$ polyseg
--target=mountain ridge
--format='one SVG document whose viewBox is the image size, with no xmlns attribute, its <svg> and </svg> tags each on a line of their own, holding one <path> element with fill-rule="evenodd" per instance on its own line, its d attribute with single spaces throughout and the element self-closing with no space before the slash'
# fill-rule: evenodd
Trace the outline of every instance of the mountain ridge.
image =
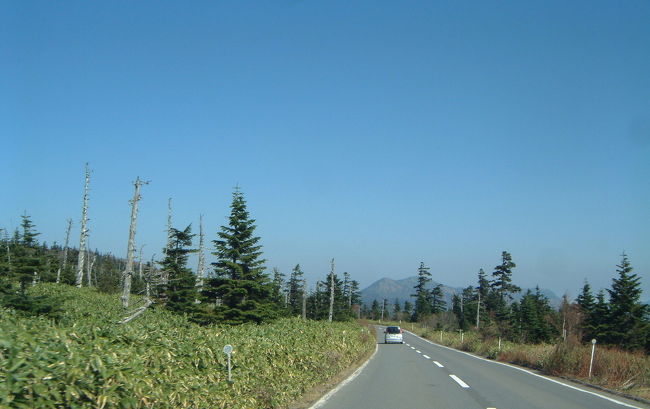
<svg viewBox="0 0 650 409">
<path fill-rule="evenodd" d="M 415 292 L 414 287 L 417 283 L 418 276 L 413 276 L 402 279 L 396 280 L 386 277 L 380 279 L 361 290 L 361 296 L 363 303 L 369 306 L 374 300 L 388 299 L 388 303 L 393 304 L 397 298 L 401 305 L 407 300 L 414 304 L 415 298 L 411 295 Z M 444 298 L 447 303 L 447 308 L 451 308 L 451 302 L 453 295 L 462 293 L 463 287 L 454 287 L 443 284 L 432 280 L 426 287 L 430 289 L 440 284 L 442 284 Z M 561 305 L 562 299 L 555 294 L 552 290 L 546 289 L 540 289 L 541 293 L 547 297 L 551 306 L 556 309 Z M 513 295 L 515 299 L 519 299 L 529 288 L 523 288 L 521 292 Z M 536 291 L 533 287 L 530 291 Z"/>
</svg>

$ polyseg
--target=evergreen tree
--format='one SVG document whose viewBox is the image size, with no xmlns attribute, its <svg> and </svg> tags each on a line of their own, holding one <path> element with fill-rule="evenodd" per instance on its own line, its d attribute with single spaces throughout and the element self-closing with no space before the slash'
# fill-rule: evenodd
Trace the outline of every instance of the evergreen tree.
<svg viewBox="0 0 650 409">
<path fill-rule="evenodd" d="M 294 268 L 287 283 L 288 303 L 289 314 L 292 316 L 299 316 L 302 312 L 303 285 L 304 275 L 299 264 L 297 264 Z"/>
<path fill-rule="evenodd" d="M 285 275 L 275 266 L 272 270 L 273 274 L 273 278 L 271 284 L 271 297 L 277 305 L 280 310 L 286 309 L 285 301 L 286 302 L 285 294 L 283 291 L 284 283 L 284 279 Z"/>
<path fill-rule="evenodd" d="M 198 295 L 196 291 L 196 281 L 195 276 L 187 266 L 188 259 L 190 254 L 197 251 L 195 249 L 191 249 L 192 239 L 195 235 L 191 233 L 191 225 L 188 225 L 185 229 L 181 230 L 171 228 L 169 232 L 169 247 L 163 249 L 165 257 L 161 263 L 162 270 L 168 278 L 167 284 L 163 284 L 161 289 L 162 301 L 167 309 L 177 312 L 192 314 L 196 311 L 195 301 Z"/>
<path fill-rule="evenodd" d="M 511 255 L 506 251 L 502 251 L 502 263 L 496 267 L 492 275 L 493 279 L 491 283 L 492 290 L 488 296 L 487 305 L 490 310 L 495 312 L 497 320 L 500 321 L 503 331 L 503 324 L 512 320 L 511 308 L 508 308 L 508 302 L 513 300 L 512 294 L 522 290 L 512 283 L 512 269 L 517 266 L 512 260 Z"/>
<path fill-rule="evenodd" d="M 22 235 L 15 236 L 13 248 L 13 258 L 11 267 L 14 277 L 19 283 L 21 292 L 24 292 L 28 284 L 33 282 L 38 275 L 43 266 L 43 261 L 41 256 L 42 250 L 38 245 L 36 238 L 39 234 L 34 231 L 34 225 L 27 214 L 21 216 L 22 220 L 21 224 L 22 230 Z"/>
<path fill-rule="evenodd" d="M 578 304 L 582 318 L 583 336 L 583 341 L 589 341 L 595 337 L 594 316 L 596 305 L 596 301 L 591 291 L 589 283 L 585 280 L 585 282 L 581 292 L 576 299 L 576 303 Z"/>
<path fill-rule="evenodd" d="M 393 305 L 394 319 L 394 320 L 398 321 L 401 320 L 401 306 L 399 300 L 400 299 L 395 299 L 395 301 Z"/>
<path fill-rule="evenodd" d="M 431 313 L 436 314 L 440 313 L 445 311 L 447 304 L 444 298 L 444 294 L 442 288 L 442 284 L 438 284 L 432 289 L 430 293 L 431 303 Z"/>
<path fill-rule="evenodd" d="M 411 302 L 408 300 L 407 299 L 404 303 L 403 312 L 406 317 L 410 317 L 411 316 L 413 307 Z"/>
<path fill-rule="evenodd" d="M 328 296 L 327 311 L 327 315 L 329 315 L 329 296 L 331 289 L 331 283 L 334 282 L 334 288 L 333 321 L 343 321 L 351 318 L 351 311 L 348 307 L 348 301 L 344 295 L 343 290 L 343 284 L 336 274 L 329 272 L 325 281 L 325 292 Z M 332 273 L 333 275 L 333 281 L 332 278 Z"/>
<path fill-rule="evenodd" d="M 618 277 L 613 279 L 612 289 L 608 289 L 610 300 L 609 323 L 606 333 L 606 342 L 623 346 L 632 349 L 640 349 L 645 347 L 648 323 L 646 319 L 647 306 L 640 302 L 641 289 L 640 278 L 634 273 L 627 256 L 624 252 L 621 262 L 617 269 Z"/>
<path fill-rule="evenodd" d="M 600 290 L 596 297 L 596 301 L 593 312 L 588 323 L 588 328 L 591 332 L 591 336 L 597 340 L 606 341 L 609 324 L 608 320 L 610 312 L 610 306 L 606 299 L 605 290 Z"/>
<path fill-rule="evenodd" d="M 215 268 L 216 277 L 207 281 L 204 293 L 216 305 L 213 311 L 214 317 L 220 322 L 235 324 L 247 322 L 255 322 L 259 323 L 277 317 L 276 305 L 273 301 L 269 279 L 264 270 L 261 247 L 258 243 L 260 238 L 254 235 L 255 225 L 255 220 L 250 218 L 243 195 L 238 188 L 234 190 L 228 226 L 223 226 L 218 234 L 219 239 L 213 241 L 216 251 L 212 253 L 218 258 L 218 262 L 212 263 Z"/>
<path fill-rule="evenodd" d="M 377 320 L 380 318 L 381 314 L 381 308 L 379 303 L 375 298 L 372 303 L 370 312 L 371 314 L 371 319 L 373 320 Z"/>
<path fill-rule="evenodd" d="M 352 306 L 357 305 L 361 305 L 362 303 L 362 299 L 359 284 L 359 282 L 355 280 L 351 280 L 350 285 L 350 293 L 351 291 L 350 298 L 351 304 Z"/>
<path fill-rule="evenodd" d="M 413 313 L 412 320 L 415 322 L 431 313 L 432 301 L 431 293 L 427 286 L 430 281 L 431 283 L 431 274 L 428 266 L 427 268 L 422 261 L 418 270 L 418 281 L 414 288 L 416 293 L 411 295 L 416 298 L 415 309 Z"/>
<path fill-rule="evenodd" d="M 22 245 L 30 248 L 34 248 L 38 246 L 38 243 L 35 237 L 41 234 L 34 231 L 34 226 L 29 215 L 25 214 L 21 216 L 22 221 L 21 222 L 22 234 L 21 243 Z"/>
</svg>

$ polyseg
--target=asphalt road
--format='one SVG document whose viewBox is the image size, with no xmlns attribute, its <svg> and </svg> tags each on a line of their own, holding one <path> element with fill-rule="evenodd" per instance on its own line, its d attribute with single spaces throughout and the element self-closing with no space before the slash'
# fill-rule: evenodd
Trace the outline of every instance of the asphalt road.
<svg viewBox="0 0 650 409">
<path fill-rule="evenodd" d="M 378 351 L 356 377 L 312 407 L 322 409 L 485 409 L 595 409 L 650 408 L 646 405 L 591 389 L 545 377 L 511 366 L 480 358 L 434 344 L 409 333 L 404 334 L 404 344 L 383 344 L 383 327 L 377 327 Z"/>
</svg>

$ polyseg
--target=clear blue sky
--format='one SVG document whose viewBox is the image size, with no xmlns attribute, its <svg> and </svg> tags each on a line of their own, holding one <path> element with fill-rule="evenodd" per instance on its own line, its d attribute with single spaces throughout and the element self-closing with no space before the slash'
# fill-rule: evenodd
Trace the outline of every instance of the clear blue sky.
<svg viewBox="0 0 650 409">
<path fill-rule="evenodd" d="M 479 267 L 491 272 L 505 249 L 511 252 L 517 265 L 512 279 L 521 286 L 539 286 L 575 295 L 586 277 L 596 289 L 609 286 L 623 250 L 643 279 L 644 299 L 650 299 L 650 9 L 649 1 L 449 2 L 411 1 L 294 1 L 145 2 L 19 1 L 0 3 L 0 132 L 2 151 L 0 227 L 16 228 L 24 211 L 31 215 L 43 240 L 63 242 L 67 217 L 75 219 L 74 246 L 78 246 L 84 161 L 92 167 L 90 207 L 90 247 L 122 256 L 126 253 L 132 182 L 137 176 L 152 182 L 143 189 L 137 241 L 145 245 L 145 255 L 160 254 L 165 241 L 167 197 L 173 197 L 175 226 L 198 225 L 199 214 L 204 214 L 209 241 L 226 221 L 233 186 L 240 184 L 258 226 L 269 268 L 276 266 L 286 273 L 299 262 L 310 280 L 323 277 L 333 256 L 339 272 L 348 271 L 365 286 L 382 277 L 401 278 L 416 274 L 420 260 L 430 266 L 435 280 L 454 286 L 474 284 Z"/>
</svg>

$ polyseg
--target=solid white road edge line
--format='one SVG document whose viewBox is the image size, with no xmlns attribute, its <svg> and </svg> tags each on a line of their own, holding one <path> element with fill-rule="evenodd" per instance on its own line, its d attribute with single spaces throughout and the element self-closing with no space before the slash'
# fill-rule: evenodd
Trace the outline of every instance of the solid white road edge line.
<svg viewBox="0 0 650 409">
<path fill-rule="evenodd" d="M 455 381 L 463 388 L 470 388 L 469 385 L 468 385 L 455 375 L 450 374 L 449 376 Z"/>
<path fill-rule="evenodd" d="M 433 345 L 463 354 L 473 358 L 500 365 L 524 372 L 529 374 L 546 380 L 566 387 L 572 389 L 595 396 L 626 407 L 637 409 L 644 409 L 644 408 L 628 404 L 601 394 L 576 387 L 547 377 L 513 365 L 488 359 L 478 356 L 472 354 L 442 345 L 434 343 L 415 334 L 409 331 L 405 331 L 422 340 Z"/>
<path fill-rule="evenodd" d="M 308 409 L 316 409 L 320 407 L 326 403 L 328 399 L 332 397 L 336 393 L 344 386 L 350 382 L 357 377 L 368 364 L 375 356 L 378 350 L 378 344 L 376 344 L 375 350 L 369 359 L 363 364 L 346 379 L 340 383 L 326 394 L 313 405 Z"/>
</svg>

